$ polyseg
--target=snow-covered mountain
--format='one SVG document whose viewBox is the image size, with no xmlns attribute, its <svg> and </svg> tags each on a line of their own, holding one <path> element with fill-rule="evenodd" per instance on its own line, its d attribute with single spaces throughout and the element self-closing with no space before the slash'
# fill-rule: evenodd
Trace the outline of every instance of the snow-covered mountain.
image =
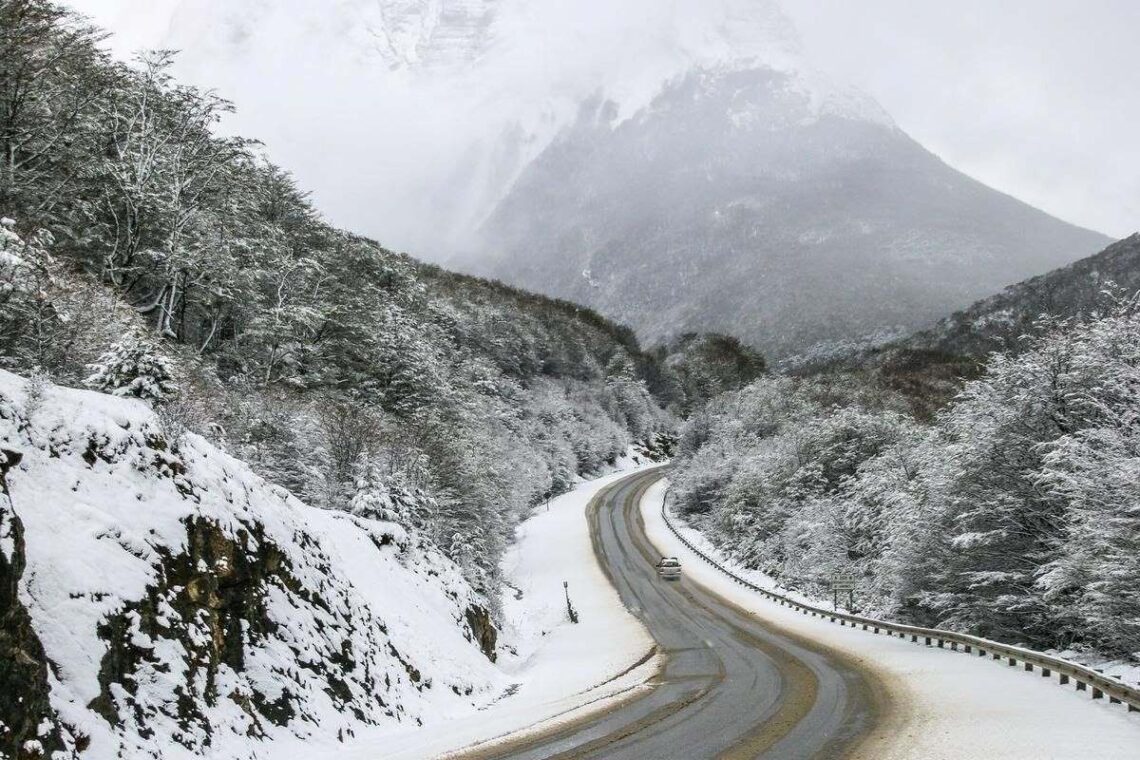
<svg viewBox="0 0 1140 760">
<path fill-rule="evenodd" d="M 357 0 L 228 3 L 221 0 L 169 0 L 168 22 L 157 42 L 184 50 L 178 75 L 214 86 L 238 103 L 241 132 L 263 136 L 339 221 L 427 257 L 593 306 L 653 339 L 700 329 L 732 333 L 775 355 L 797 352 L 814 343 L 911 331 L 1002 287 L 1091 254 L 1111 241 L 1050 218 L 951 169 L 908 137 L 870 96 L 818 73 L 807 59 L 795 29 L 774 0 Z M 286 104 L 271 84 L 286 75 L 305 102 Z M 269 115 L 262 123 L 242 113 Z"/>
<path fill-rule="evenodd" d="M 377 50 L 394 67 L 402 66 L 435 68 L 468 64 L 478 59 L 485 51 L 490 41 L 490 35 L 497 0 L 392 0 L 378 5 L 379 22 L 370 26 L 370 31 L 377 40 Z"/>
<path fill-rule="evenodd" d="M 224 0 L 155 0 L 144 9 L 130 0 L 68 0 L 69 4 L 119 33 L 111 42 L 121 58 L 140 46 L 179 49 L 175 72 L 181 81 L 216 90 L 238 106 L 227 127 L 238 133 L 258 137 L 313 193 L 324 210 L 338 223 L 373 235 L 387 244 L 433 260 L 446 260 L 455 249 L 468 249 L 472 230 L 480 225 L 526 165 L 575 120 L 582 102 L 600 93 L 628 116 L 650 102 L 663 84 L 694 65 L 753 59 L 783 67 L 799 55 L 799 42 L 789 23 L 772 0 L 622 0 L 353 0 L 257 0 L 235 3 Z"/>
<path fill-rule="evenodd" d="M 530 163 L 483 228 L 482 255 L 471 260 L 474 270 L 532 289 L 585 303 L 636 328 L 644 339 L 660 339 L 692 330 L 731 333 L 778 357 L 815 344 L 894 329 L 910 331 L 1008 284 L 1085 256 L 1109 242 L 1104 236 L 1068 225 L 955 171 L 902 132 L 869 97 L 831 85 L 807 69 L 739 65 L 697 66 L 668 83 L 651 103 L 625 119 L 616 105 L 600 98 L 584 105 L 576 122 Z"/>
</svg>

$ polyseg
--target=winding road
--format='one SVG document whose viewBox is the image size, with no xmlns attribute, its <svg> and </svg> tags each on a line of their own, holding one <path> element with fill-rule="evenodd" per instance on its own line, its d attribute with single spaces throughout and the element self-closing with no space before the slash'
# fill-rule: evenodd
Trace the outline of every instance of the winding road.
<svg viewBox="0 0 1140 760">
<path fill-rule="evenodd" d="M 645 535 L 639 507 L 644 491 L 663 476 L 659 470 L 626 477 L 599 493 L 588 509 L 596 556 L 627 607 L 644 623 L 656 642 L 665 663 L 642 696 L 553 731 L 502 745 L 478 757 L 517 760 L 557 758 L 605 758 L 609 760 L 699 760 L 703 758 L 838 758 L 853 748 L 872 726 L 880 707 L 874 680 L 843 657 L 765 623 L 685 577 L 677 583 L 658 580 L 653 566 L 660 557 Z"/>
</svg>

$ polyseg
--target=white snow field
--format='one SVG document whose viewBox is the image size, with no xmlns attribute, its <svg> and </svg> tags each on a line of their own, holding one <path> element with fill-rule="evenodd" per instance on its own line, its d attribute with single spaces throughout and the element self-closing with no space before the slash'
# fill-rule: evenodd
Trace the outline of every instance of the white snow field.
<svg viewBox="0 0 1140 760">
<path fill-rule="evenodd" d="M 384 757 L 393 760 L 434 757 L 503 737 L 548 730 L 560 723 L 632 696 L 658 668 L 653 642 L 647 630 L 626 608 L 601 569 L 594 553 L 585 514 L 589 501 L 609 485 L 633 472 L 654 467 L 625 461 L 615 473 L 583 483 L 569 493 L 552 500 L 548 511 L 540 511 L 519 526 L 517 541 L 502 563 L 509 583 L 521 593 L 505 600 L 506 639 L 517 647 L 517 655 L 501 657 L 500 666 L 510 676 L 510 695 L 478 712 L 455 712 L 446 722 L 446 730 L 439 730 L 437 721 L 425 729 L 400 731 L 384 736 Z M 375 750 L 363 735 L 342 757 L 375 759 Z M 563 582 L 568 582 L 571 601 L 580 618 L 577 624 L 570 623 Z"/>
<path fill-rule="evenodd" d="M 662 479 L 646 492 L 641 507 L 648 537 L 663 553 L 680 557 L 687 576 L 774 625 L 849 655 L 879 676 L 891 700 L 886 719 L 853 756 L 870 760 L 1074 760 L 1079 758 L 1120 759 L 1140 757 L 1140 713 L 1129 714 L 1122 705 L 1109 705 L 1107 699 L 1092 701 L 1088 692 L 1079 692 L 1052 679 L 959 652 L 922 646 L 902 639 L 875 634 L 799 614 L 737 584 L 686 547 L 667 527 L 661 514 L 661 504 L 668 482 Z M 697 532 L 674 522 L 687 539 L 729 568 L 760 586 L 771 585 L 772 580 L 734 565 Z"/>
</svg>

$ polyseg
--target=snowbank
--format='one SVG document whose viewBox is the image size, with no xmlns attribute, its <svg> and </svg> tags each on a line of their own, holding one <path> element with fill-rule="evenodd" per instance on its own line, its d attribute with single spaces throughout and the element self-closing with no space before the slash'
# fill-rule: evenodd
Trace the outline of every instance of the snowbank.
<svg viewBox="0 0 1140 760">
<path fill-rule="evenodd" d="M 1140 737 L 1140 717 L 1104 700 L 1093 702 L 1087 693 L 993 661 L 943 649 L 926 647 L 800 615 L 732 582 L 682 544 L 664 523 L 660 510 L 667 481 L 660 481 L 647 492 L 641 504 L 647 536 L 664 553 L 681 557 L 687 576 L 777 626 L 850 655 L 880 677 L 891 699 L 887 717 L 854 757 L 879 760 L 914 759 L 1043 760 L 1047 758 L 1135 758 Z M 722 563 L 736 571 L 727 560 Z"/>
<path fill-rule="evenodd" d="M 516 590 L 504 600 L 504 637 L 516 651 L 499 659 L 510 683 L 500 699 L 476 713 L 449 715 L 446 731 L 426 730 L 389 734 L 383 739 L 386 759 L 431 757 L 519 732 L 539 731 L 634 694 L 657 668 L 653 640 L 642 624 L 628 611 L 596 561 L 585 512 L 591 500 L 609 486 L 635 472 L 658 466 L 627 461 L 619 472 L 581 484 L 571 492 L 552 500 L 548 510 L 540 510 L 518 528 L 517 541 L 502 563 L 508 582 Z M 375 750 L 363 736 L 348 757 L 375 757 Z M 567 590 L 580 621 L 575 625 L 569 621 L 566 599 Z"/>
</svg>

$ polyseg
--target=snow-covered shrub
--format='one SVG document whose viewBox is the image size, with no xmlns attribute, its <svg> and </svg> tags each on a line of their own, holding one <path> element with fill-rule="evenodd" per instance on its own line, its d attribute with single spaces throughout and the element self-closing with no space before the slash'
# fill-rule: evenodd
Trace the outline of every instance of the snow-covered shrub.
<svg viewBox="0 0 1140 760">
<path fill-rule="evenodd" d="M 15 220 L 6 217 L 0 220 L 0 356 L 4 356 L 4 364 L 13 367 L 25 362 L 38 368 L 47 363 L 57 337 L 55 330 L 57 319 L 52 302 L 54 284 L 52 260 L 45 248 L 52 238 L 47 233 L 38 233 L 25 241 L 15 231 Z"/>
<path fill-rule="evenodd" d="M 404 474 L 397 472 L 385 472 L 385 468 L 376 458 L 368 458 L 359 467 L 355 493 L 348 508 L 351 513 L 364 518 L 393 522 L 409 530 L 429 532 L 438 516 L 439 507 L 437 501 L 421 488 L 410 483 Z"/>
<path fill-rule="evenodd" d="M 48 375 L 39 368 L 34 368 L 25 381 L 24 392 L 24 406 L 25 414 L 30 418 L 36 415 L 43 404 L 50 382 Z"/>
<path fill-rule="evenodd" d="M 85 380 L 86 385 L 96 390 L 122 397 L 134 397 L 156 404 L 169 400 L 177 393 L 172 362 L 164 355 L 156 342 L 134 335 L 116 343 L 94 363 L 90 367 L 91 373 Z"/>
</svg>

